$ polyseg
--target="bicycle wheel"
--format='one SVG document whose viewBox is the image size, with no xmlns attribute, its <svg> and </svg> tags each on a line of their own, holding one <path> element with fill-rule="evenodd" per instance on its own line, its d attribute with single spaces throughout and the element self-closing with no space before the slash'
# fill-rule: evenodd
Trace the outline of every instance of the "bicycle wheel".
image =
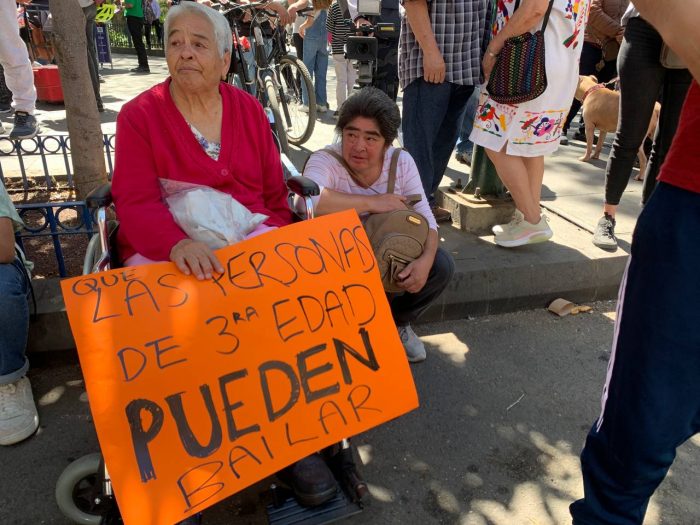
<svg viewBox="0 0 700 525">
<path fill-rule="evenodd" d="M 280 111 L 279 106 L 280 106 L 278 93 L 274 82 L 272 78 L 269 76 L 264 79 L 264 84 L 268 107 L 271 111 L 274 119 L 274 127 L 279 143 L 280 151 L 288 156 L 289 153 L 289 148 L 287 134 L 283 120 Z"/>
<path fill-rule="evenodd" d="M 309 72 L 303 63 L 297 57 L 286 55 L 279 60 L 280 72 L 281 95 L 288 140 L 295 145 L 301 145 L 309 139 L 313 131 L 316 117 L 316 104 L 314 88 Z M 302 84 L 309 95 L 309 105 L 305 107 L 302 100 Z"/>
</svg>

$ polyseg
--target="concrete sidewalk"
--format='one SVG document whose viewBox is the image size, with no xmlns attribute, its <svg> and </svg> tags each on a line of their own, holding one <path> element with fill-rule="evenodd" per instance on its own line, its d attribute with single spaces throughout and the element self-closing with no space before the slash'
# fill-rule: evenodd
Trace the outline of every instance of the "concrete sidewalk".
<svg viewBox="0 0 700 525">
<path fill-rule="evenodd" d="M 602 212 L 605 162 L 583 163 L 576 159 L 583 154 L 585 144 L 571 140 L 571 145 L 561 148 L 547 159 L 542 204 L 547 209 L 555 235 L 551 242 L 514 249 L 504 249 L 494 245 L 492 236 L 477 237 L 450 226 L 440 227 L 442 245 L 452 253 L 457 264 L 456 275 L 445 294 L 426 314 L 425 321 L 443 320 L 544 306 L 554 298 L 561 297 L 577 302 L 614 298 L 626 263 L 631 235 L 640 207 L 641 183 L 631 181 L 619 207 L 617 228 L 622 246 L 616 253 L 605 252 L 591 245 L 592 231 Z M 149 57 L 152 73 L 148 75 L 131 74 L 128 70 L 136 64 L 135 56 L 114 56 L 114 68 L 106 67 L 102 73 L 106 81 L 101 86 L 106 111 L 101 115 L 103 132 L 114 133 L 116 126 L 116 116 L 124 103 L 167 76 L 167 67 L 163 58 Z M 31 349 L 56 349 L 72 347 L 57 280 L 49 279 L 35 283 L 39 302 L 39 321 L 32 329 Z M 327 87 L 331 111 L 318 116 L 312 138 L 300 148 L 292 147 L 292 160 L 300 168 L 310 153 L 332 142 L 334 134 L 335 80 L 333 69 L 329 66 Z M 38 115 L 45 133 L 67 132 L 65 109 L 61 105 L 40 104 Z M 452 159 L 443 180 L 444 188 L 460 179 L 467 182 L 466 167 Z M 607 146 L 602 156 L 607 159 Z"/>
</svg>

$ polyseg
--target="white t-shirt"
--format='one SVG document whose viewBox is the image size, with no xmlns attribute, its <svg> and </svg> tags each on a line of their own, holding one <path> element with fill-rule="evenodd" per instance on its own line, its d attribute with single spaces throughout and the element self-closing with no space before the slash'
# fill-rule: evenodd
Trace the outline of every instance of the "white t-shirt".
<svg viewBox="0 0 700 525">
<path fill-rule="evenodd" d="M 356 183 L 336 158 L 321 150 L 312 155 L 305 166 L 303 175 L 315 181 L 318 185 L 322 193 L 324 188 L 331 190 L 349 194 L 370 195 L 382 194 L 387 192 L 389 172 L 392 154 L 395 148 L 389 147 L 384 156 L 382 171 L 376 182 L 366 189 Z M 400 153 L 397 165 L 394 193 L 401 195 L 421 195 L 421 200 L 413 206 L 414 210 L 424 216 L 427 220 L 430 228 L 437 231 L 437 225 L 425 195 L 417 166 L 409 153 L 405 150 Z M 341 144 L 326 146 L 341 155 Z M 312 198 L 315 209 L 321 195 Z"/>
</svg>

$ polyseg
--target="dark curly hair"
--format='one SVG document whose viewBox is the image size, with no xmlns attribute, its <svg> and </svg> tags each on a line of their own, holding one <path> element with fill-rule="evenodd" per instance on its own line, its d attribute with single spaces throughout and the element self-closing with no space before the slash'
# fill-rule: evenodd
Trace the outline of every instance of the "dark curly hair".
<svg viewBox="0 0 700 525">
<path fill-rule="evenodd" d="M 373 87 L 364 87 L 350 96 L 340 107 L 336 130 L 340 135 L 347 125 L 357 117 L 364 117 L 375 121 L 382 136 L 389 146 L 396 139 L 401 122 L 400 112 L 397 105 L 382 91 Z"/>
</svg>

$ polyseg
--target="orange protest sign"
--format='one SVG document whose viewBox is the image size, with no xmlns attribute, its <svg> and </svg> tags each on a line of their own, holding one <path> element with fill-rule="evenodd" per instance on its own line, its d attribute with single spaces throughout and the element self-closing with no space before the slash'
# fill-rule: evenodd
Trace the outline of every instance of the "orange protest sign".
<svg viewBox="0 0 700 525">
<path fill-rule="evenodd" d="M 62 281 L 62 288 L 85 379 L 96 429 L 125 524 L 172 524 L 272 474 L 302 457 L 410 411 L 419 405 L 405 354 L 395 329 L 369 243 L 354 210 L 288 226 L 216 252 L 226 271 L 205 282 L 182 275 L 171 262 L 126 268 Z"/>
</svg>

